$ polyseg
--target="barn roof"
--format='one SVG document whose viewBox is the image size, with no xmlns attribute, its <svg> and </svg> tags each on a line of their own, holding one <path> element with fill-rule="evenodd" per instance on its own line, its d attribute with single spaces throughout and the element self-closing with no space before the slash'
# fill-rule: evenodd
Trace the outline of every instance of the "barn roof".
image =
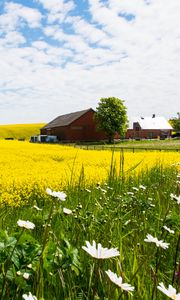
<svg viewBox="0 0 180 300">
<path fill-rule="evenodd" d="M 170 130 L 174 129 L 172 127 L 167 120 L 163 117 L 157 117 L 153 116 L 155 117 L 149 117 L 139 118 L 135 121 L 140 124 L 141 129 L 155 129 L 166 130 Z"/>
<path fill-rule="evenodd" d="M 59 116 L 53 120 L 43 127 L 43 129 L 46 129 L 56 127 L 65 126 L 69 125 L 76 120 L 86 113 L 91 110 L 94 110 L 91 108 L 84 110 L 71 113 Z"/>
</svg>

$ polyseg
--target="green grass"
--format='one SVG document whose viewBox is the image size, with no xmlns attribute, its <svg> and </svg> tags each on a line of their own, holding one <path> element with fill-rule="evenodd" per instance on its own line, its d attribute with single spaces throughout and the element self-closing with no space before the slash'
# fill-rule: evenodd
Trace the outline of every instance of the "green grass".
<svg viewBox="0 0 180 300">
<path fill-rule="evenodd" d="M 89 143 L 77 145 L 77 147 L 83 148 L 94 149 L 104 149 L 113 148 L 117 149 L 120 148 L 133 150 L 133 149 L 137 151 L 138 150 L 154 149 L 155 150 L 180 150 L 180 139 L 168 139 L 166 140 L 144 140 L 138 141 L 132 140 L 128 141 L 126 140 L 119 142 L 115 142 L 114 144 L 98 143 Z"/>
<path fill-rule="evenodd" d="M 66 191 L 67 197 L 65 202 L 49 196 L 39 200 L 35 194 L 30 203 L 25 207 L 15 209 L 7 207 L 1 208 L 0 221 L 0 299 L 22 299 L 22 294 L 30 292 L 39 299 L 51 300 L 60 299 L 76 300 L 81 299 L 87 300 L 102 299 L 111 300 L 126 299 L 143 300 L 156 299 L 160 300 L 167 298 L 156 288 L 161 281 L 167 286 L 171 283 L 176 289 L 180 284 L 180 276 L 174 273 L 178 271 L 180 257 L 179 244 L 180 222 L 179 218 L 180 208 L 176 200 L 171 200 L 170 193 L 179 195 L 179 181 L 178 172 L 175 167 L 164 169 L 162 165 L 157 166 L 149 171 L 143 171 L 137 178 L 133 174 L 125 179 L 122 172 L 118 178 L 111 168 L 111 176 L 103 186 L 91 186 L 86 190 L 83 185 L 83 174 L 78 186 L 69 186 Z M 121 252 L 119 257 L 103 260 L 98 260 L 92 257 L 82 249 L 86 241 L 94 241 L 107 248 L 117 248 Z M 128 283 L 136 288 L 132 296 L 124 292 L 113 284 L 104 272 L 109 269 L 123 277 L 123 281 Z M 144 242 L 147 234 L 169 243 L 169 248 L 165 250 L 152 243 Z M 16 223 L 18 219 L 29 220 L 36 225 L 34 230 L 19 229 Z M 73 215 L 64 215 L 63 207 L 71 209 Z M 169 233 L 162 227 L 165 225 L 174 230 L 174 234 Z M 30 277 L 26 281 L 23 277 L 24 272 L 30 273 Z M 35 210 L 34 205 L 43 210 Z M 28 267 L 31 263 L 33 267 Z"/>
<path fill-rule="evenodd" d="M 42 123 L 39 123 L 35 124 L 20 124 L 4 125 L 0 125 L 0 139 L 9 138 L 18 139 L 22 139 L 29 140 L 30 137 L 34 135 L 40 134 L 40 128 L 41 128 L 46 124 Z"/>
<path fill-rule="evenodd" d="M 127 147 L 147 148 L 163 148 L 161 149 L 167 148 L 176 149 L 180 148 L 180 139 L 169 139 L 165 140 L 151 140 L 133 141 L 125 141 L 117 144 L 118 146 Z"/>
</svg>

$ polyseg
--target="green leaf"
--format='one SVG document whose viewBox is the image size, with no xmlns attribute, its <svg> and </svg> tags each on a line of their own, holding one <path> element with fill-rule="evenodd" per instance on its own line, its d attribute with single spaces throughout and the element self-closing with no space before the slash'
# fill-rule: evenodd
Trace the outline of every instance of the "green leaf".
<svg viewBox="0 0 180 300">
<path fill-rule="evenodd" d="M 6 247 L 14 247 L 17 241 L 15 237 L 8 237 L 5 244 Z"/>
</svg>

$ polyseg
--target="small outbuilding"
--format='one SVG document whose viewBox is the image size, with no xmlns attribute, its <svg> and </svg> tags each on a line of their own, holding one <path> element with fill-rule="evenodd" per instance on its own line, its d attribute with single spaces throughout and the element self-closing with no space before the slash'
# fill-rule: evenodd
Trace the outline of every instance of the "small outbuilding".
<svg viewBox="0 0 180 300">
<path fill-rule="evenodd" d="M 40 134 L 42 135 L 46 135 L 51 136 L 49 135 L 57 136 L 58 140 L 64 142 L 69 142 L 90 141 L 94 141 L 107 140 L 107 135 L 102 131 L 97 130 L 97 125 L 94 119 L 94 117 L 95 111 L 91 108 L 88 109 L 71 113 L 59 116 L 46 125 L 42 128 L 41 127 Z"/>
<path fill-rule="evenodd" d="M 167 120 L 163 117 L 156 117 L 154 113 L 151 117 L 143 117 L 139 118 L 134 122 L 133 123 L 133 128 L 128 130 L 126 134 L 126 138 L 137 139 L 154 139 L 158 138 L 163 139 L 168 138 L 171 136 L 173 128 L 172 127 Z"/>
</svg>

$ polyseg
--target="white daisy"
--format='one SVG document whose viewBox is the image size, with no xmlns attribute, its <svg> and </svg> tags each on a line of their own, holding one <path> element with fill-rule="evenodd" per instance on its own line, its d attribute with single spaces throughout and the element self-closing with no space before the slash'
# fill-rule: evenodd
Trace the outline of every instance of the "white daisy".
<svg viewBox="0 0 180 300">
<path fill-rule="evenodd" d="M 118 274 L 111 272 L 113 271 L 107 270 L 109 271 L 105 271 L 108 276 L 113 283 L 114 283 L 122 289 L 129 292 L 134 291 L 134 287 L 127 283 L 122 283 L 122 279 L 121 275 L 119 278 L 117 275 Z"/>
<path fill-rule="evenodd" d="M 135 194 L 132 192 L 128 192 L 126 193 L 130 196 L 133 196 Z"/>
<path fill-rule="evenodd" d="M 175 233 L 174 230 L 172 230 L 165 225 L 164 224 L 163 228 L 170 233 L 174 234 Z"/>
<path fill-rule="evenodd" d="M 59 192 L 53 191 L 49 188 L 47 188 L 46 191 L 47 194 L 51 196 L 55 197 L 62 201 L 65 201 L 67 196 L 64 192 L 57 191 Z"/>
<path fill-rule="evenodd" d="M 147 242 L 152 242 L 156 244 L 157 247 L 162 247 L 160 248 L 167 249 L 169 247 L 169 243 L 164 242 L 161 240 L 156 239 L 158 238 L 151 236 L 153 235 L 147 234 L 147 238 L 143 240 Z"/>
<path fill-rule="evenodd" d="M 21 274 L 21 271 L 17 271 L 16 274 L 18 276 L 22 275 Z"/>
<path fill-rule="evenodd" d="M 31 293 L 30 291 L 28 295 L 27 294 L 23 294 L 23 296 L 22 296 L 24 300 L 37 300 L 36 296 L 33 296 Z"/>
<path fill-rule="evenodd" d="M 139 185 L 139 188 L 143 190 L 146 190 L 146 187 L 142 185 Z"/>
<path fill-rule="evenodd" d="M 72 210 L 68 209 L 64 207 L 63 210 L 64 214 L 69 215 L 73 214 L 72 213 Z"/>
<path fill-rule="evenodd" d="M 32 269 L 32 264 L 31 263 L 27 265 L 27 268 Z"/>
<path fill-rule="evenodd" d="M 158 288 L 158 289 L 167 296 L 171 299 L 176 300 L 180 300 L 180 293 L 177 294 L 176 291 L 177 290 L 170 285 L 169 285 L 167 290 L 162 282 L 158 284 L 160 285 L 156 287 Z"/>
<path fill-rule="evenodd" d="M 134 191 L 138 191 L 140 190 L 136 187 L 132 187 L 132 188 Z"/>
<path fill-rule="evenodd" d="M 30 274 L 25 272 L 23 275 L 23 278 L 27 280 L 29 279 L 30 275 Z"/>
<path fill-rule="evenodd" d="M 173 200 L 173 199 L 177 201 L 177 204 L 180 204 L 180 196 L 175 195 L 171 193 L 170 196 L 172 200 Z"/>
<path fill-rule="evenodd" d="M 105 259 L 115 257 L 120 255 L 119 250 L 118 252 L 117 248 L 110 248 L 112 249 L 103 248 L 101 244 L 99 242 L 96 250 L 96 243 L 97 242 L 93 241 L 92 246 L 87 240 L 86 242 L 86 246 L 82 246 L 83 251 L 84 250 L 93 257 L 99 259 Z"/>
<path fill-rule="evenodd" d="M 22 227 L 28 229 L 34 229 L 35 226 L 36 225 L 29 221 L 19 220 L 18 220 L 17 223 L 19 227 Z"/>
</svg>

